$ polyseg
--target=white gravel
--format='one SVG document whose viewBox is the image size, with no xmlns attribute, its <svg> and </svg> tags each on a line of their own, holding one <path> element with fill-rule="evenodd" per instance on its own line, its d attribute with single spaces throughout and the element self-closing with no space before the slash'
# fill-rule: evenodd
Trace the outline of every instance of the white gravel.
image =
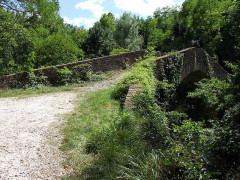
<svg viewBox="0 0 240 180">
<path fill-rule="evenodd" d="M 57 94 L 53 94 L 35 97 L 31 97 L 22 99 L 12 98 L 8 98 L 0 99 L 0 179 L 18 179 L 16 180 L 27 179 L 57 179 L 67 173 L 68 169 L 64 169 L 62 163 L 64 159 L 64 155 L 59 149 L 61 145 L 62 137 L 59 126 L 63 123 L 63 119 L 59 115 L 69 112 L 74 108 L 73 101 L 77 95 L 73 93 L 59 93 Z"/>
</svg>

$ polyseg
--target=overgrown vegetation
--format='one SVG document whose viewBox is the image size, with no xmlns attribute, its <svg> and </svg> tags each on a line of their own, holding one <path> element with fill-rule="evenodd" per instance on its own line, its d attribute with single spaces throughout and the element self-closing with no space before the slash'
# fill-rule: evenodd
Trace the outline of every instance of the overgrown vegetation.
<svg viewBox="0 0 240 180">
<path fill-rule="evenodd" d="M 94 157 L 93 155 L 85 154 L 85 148 L 86 142 L 90 136 L 91 133 L 97 131 L 99 127 L 107 126 L 113 121 L 114 115 L 118 113 L 119 109 L 119 102 L 110 98 L 111 93 L 111 89 L 109 90 L 104 90 L 94 93 L 90 93 L 84 97 L 84 99 L 81 98 L 75 112 L 68 117 L 68 121 L 67 125 L 64 130 L 66 137 L 63 143 L 62 150 L 69 150 L 69 160 L 64 163 L 71 165 L 76 173 L 69 177 L 66 177 L 66 179 L 85 179 L 84 171 L 85 173 L 85 168 L 92 164 L 93 160 L 98 157 Z"/>
<path fill-rule="evenodd" d="M 90 71 L 84 72 L 86 71 L 81 71 L 80 76 L 75 71 L 71 71 L 67 70 L 67 76 L 65 73 L 64 75 L 65 71 L 64 69 L 63 71 L 63 75 L 59 76 L 59 84 L 56 86 L 49 85 L 48 81 L 47 81 L 46 77 L 42 76 L 37 76 L 32 73 L 27 73 L 28 76 L 27 81 L 22 83 L 16 82 L 15 87 L 20 87 L 18 88 L 9 88 L 1 90 L 0 91 L 0 98 L 11 97 L 24 97 L 49 93 L 52 93 L 68 91 L 78 91 L 74 88 L 85 86 L 90 86 L 94 83 L 99 81 L 106 80 L 117 74 L 124 72 L 125 71 L 110 71 L 106 73 L 93 73 Z M 81 67 L 76 70 L 81 70 L 82 65 Z"/>
<path fill-rule="evenodd" d="M 66 179 L 181 179 L 239 179 L 240 164 L 239 160 L 240 148 L 239 144 L 240 140 L 239 123 L 240 110 L 239 101 L 239 65 L 234 66 L 234 75 L 233 82 L 220 81 L 214 78 L 210 79 L 204 79 L 197 83 L 195 89 L 189 93 L 184 100 L 178 97 L 176 90 L 179 80 L 178 80 L 182 62 L 181 54 L 173 53 L 165 60 L 166 64 L 163 68 L 163 74 L 157 80 L 154 75 L 155 60 L 152 56 L 134 66 L 131 73 L 122 80 L 116 84 L 114 88 L 108 90 L 108 97 L 103 101 L 114 102 L 119 102 L 116 107 L 115 114 L 106 114 L 101 118 L 92 118 L 89 123 L 98 123 L 85 134 L 81 133 L 86 126 L 81 127 L 65 140 L 69 144 L 68 140 L 81 135 L 84 140 L 74 141 L 76 143 L 81 143 L 81 151 L 72 151 L 77 153 L 75 157 L 82 157 L 76 162 L 81 164 L 87 156 L 90 160 L 81 168 L 76 170 L 74 175 Z M 137 84 L 141 85 L 142 89 L 133 99 L 136 107 L 132 110 L 125 110 L 118 106 L 124 102 L 128 87 L 132 84 Z M 92 96 L 96 101 L 100 100 L 105 92 L 98 92 L 97 96 Z M 91 116 L 95 114 L 95 109 L 90 114 L 86 116 Z M 97 113 L 101 109 L 109 109 L 98 107 Z M 80 122 L 77 118 L 75 121 Z"/>
</svg>

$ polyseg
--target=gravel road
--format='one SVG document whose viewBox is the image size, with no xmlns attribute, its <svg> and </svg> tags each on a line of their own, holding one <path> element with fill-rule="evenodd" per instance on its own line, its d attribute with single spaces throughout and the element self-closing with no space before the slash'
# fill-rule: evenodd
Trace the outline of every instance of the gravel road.
<svg viewBox="0 0 240 180">
<path fill-rule="evenodd" d="M 64 159 L 64 154 L 59 150 L 62 138 L 59 127 L 64 122 L 60 115 L 70 112 L 74 107 L 73 101 L 77 95 L 73 93 L 60 93 L 54 94 L 20 99 L 14 98 L 0 99 L 0 179 L 19 179 L 57 179 L 66 173 L 66 171 L 61 163 Z"/>
<path fill-rule="evenodd" d="M 90 91 L 94 91 L 106 88 L 121 78 L 125 73 L 113 76 L 111 79 L 96 83 L 90 86 L 75 88 L 76 92 L 48 94 L 35 97 L 20 98 L 6 98 L 0 99 L 0 180 L 22 180 L 49 179 L 47 180 L 58 179 L 68 174 L 71 170 L 62 164 L 66 156 L 59 148 L 60 148 L 63 135 L 61 127 L 65 121 L 62 115 L 72 111 L 74 108 L 74 101 L 79 93 L 83 95 Z"/>
</svg>

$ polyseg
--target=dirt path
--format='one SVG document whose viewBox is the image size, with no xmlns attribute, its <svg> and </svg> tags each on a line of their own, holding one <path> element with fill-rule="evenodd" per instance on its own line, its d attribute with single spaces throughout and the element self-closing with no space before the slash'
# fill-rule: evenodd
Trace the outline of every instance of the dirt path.
<svg viewBox="0 0 240 180">
<path fill-rule="evenodd" d="M 0 179 L 6 180 L 11 179 L 22 180 L 49 179 L 58 179 L 67 174 L 69 170 L 64 168 L 62 163 L 66 156 L 59 150 L 61 143 L 63 137 L 61 133 L 61 126 L 64 122 L 62 115 L 72 111 L 74 107 L 74 101 L 78 93 L 79 92 L 73 92 L 67 93 L 58 93 L 20 99 L 16 98 L 8 98 L 0 99 Z M 96 83 L 90 86 L 77 88 L 74 90 L 81 92 L 82 95 L 90 91 L 94 91 L 106 88 L 113 84 L 125 74 L 120 74 L 112 77 L 111 79 Z"/>
</svg>

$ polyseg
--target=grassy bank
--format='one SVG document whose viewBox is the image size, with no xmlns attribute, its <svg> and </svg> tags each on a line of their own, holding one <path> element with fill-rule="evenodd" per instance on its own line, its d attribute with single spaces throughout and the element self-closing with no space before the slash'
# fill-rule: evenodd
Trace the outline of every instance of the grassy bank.
<svg viewBox="0 0 240 180">
<path fill-rule="evenodd" d="M 73 168 L 75 173 L 69 177 L 63 179 L 84 179 L 84 171 L 88 167 L 92 165 L 93 161 L 98 158 L 92 154 L 87 154 L 85 149 L 86 147 L 86 143 L 89 138 L 93 132 L 97 131 L 98 127 L 106 126 L 111 122 L 115 114 L 119 113 L 119 102 L 110 98 L 111 93 L 111 89 L 103 90 L 89 94 L 83 98 L 79 95 L 79 103 L 76 108 L 74 113 L 73 113 L 67 118 L 68 122 L 64 130 L 65 136 L 64 142 L 61 150 L 69 151 L 69 158 L 66 164 Z"/>
<path fill-rule="evenodd" d="M 66 136 L 62 149 L 69 152 L 69 160 L 65 163 L 74 168 L 74 174 L 63 179 L 113 179 L 120 175 L 125 171 L 122 165 L 130 164 L 132 159 L 128 157 L 144 156 L 143 152 L 150 152 L 152 147 L 148 148 L 142 139 L 149 130 L 149 124 L 146 118 L 142 118 L 133 112 L 122 111 L 121 106 L 130 84 L 140 83 L 143 88 L 145 96 L 150 96 L 151 102 L 154 94 L 155 83 L 154 74 L 153 76 L 154 57 L 152 57 L 147 60 L 135 65 L 131 73 L 124 77 L 124 79 L 117 83 L 114 88 L 89 94 L 86 98 L 82 99 L 80 97 L 78 107 L 73 114 L 68 117 L 68 122 L 64 131 Z"/>
</svg>

